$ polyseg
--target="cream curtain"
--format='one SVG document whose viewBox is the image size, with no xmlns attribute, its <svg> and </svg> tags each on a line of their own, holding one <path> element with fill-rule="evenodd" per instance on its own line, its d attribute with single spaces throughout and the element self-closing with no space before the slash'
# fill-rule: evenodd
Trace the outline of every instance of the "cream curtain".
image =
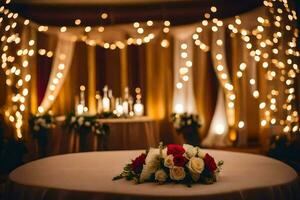
<svg viewBox="0 0 300 200">
<path fill-rule="evenodd" d="M 58 42 L 52 67 L 50 78 L 48 82 L 47 89 L 45 93 L 45 95 L 40 106 L 39 107 L 39 111 L 40 113 L 47 112 L 52 106 L 58 95 L 59 94 L 62 87 L 65 79 L 68 75 L 69 70 L 70 70 L 73 57 L 74 47 L 74 45 L 75 41 L 66 38 L 66 36 L 59 36 Z"/>
<path fill-rule="evenodd" d="M 228 134 L 229 132 L 229 128 L 227 119 L 226 114 L 224 95 L 222 88 L 219 88 L 218 94 L 218 98 L 216 107 L 210 126 L 208 133 L 208 134 L 204 139 L 202 143 L 203 146 L 208 147 L 212 147 L 216 146 L 220 147 L 229 146 L 232 144 L 229 140 Z"/>
<path fill-rule="evenodd" d="M 193 60 L 194 56 L 192 35 L 194 31 L 194 25 L 190 26 L 184 26 L 172 29 L 172 33 L 174 42 L 173 51 L 174 52 L 173 57 L 174 76 L 173 97 L 173 112 L 176 113 L 185 113 L 183 112 L 192 113 L 196 113 L 197 110 L 196 107 L 193 84 Z"/>
</svg>

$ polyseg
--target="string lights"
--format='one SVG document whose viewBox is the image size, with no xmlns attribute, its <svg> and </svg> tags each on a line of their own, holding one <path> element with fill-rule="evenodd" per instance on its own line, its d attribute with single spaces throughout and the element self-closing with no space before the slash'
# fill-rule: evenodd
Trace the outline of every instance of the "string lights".
<svg viewBox="0 0 300 200">
<path fill-rule="evenodd" d="M 260 123 L 262 127 L 271 126 L 282 126 L 282 131 L 285 133 L 299 132 L 299 117 L 295 105 L 295 89 L 294 87 L 295 79 L 299 73 L 298 65 L 295 61 L 299 56 L 296 43 L 298 38 L 298 30 L 296 27 L 297 16 L 295 11 L 290 8 L 287 0 L 266 1 L 262 2 L 267 9 L 268 13 L 266 17 L 259 16 L 257 19 L 258 24 L 254 30 L 250 31 L 244 29 L 240 29 L 236 27 L 242 24 L 241 18 L 237 17 L 235 21 L 235 25 L 229 24 L 228 28 L 235 34 L 240 34 L 242 41 L 244 41 L 247 49 L 249 49 L 250 56 L 262 67 L 266 74 L 265 77 L 267 82 L 272 82 L 274 83 L 269 85 L 276 85 L 276 83 L 280 82 L 285 85 L 283 90 L 279 88 L 278 89 L 270 88 L 266 96 L 259 99 L 263 100 L 259 104 L 259 108 L 263 114 Z M 238 78 L 241 78 L 243 74 L 242 65 L 237 73 Z M 253 96 L 257 99 L 260 95 L 258 90 L 253 90 Z M 280 105 L 287 111 L 278 113 Z M 254 85 L 256 80 L 250 79 L 249 84 Z M 281 96 L 285 96 L 285 101 L 282 100 Z"/>
<path fill-rule="evenodd" d="M 260 91 L 256 77 L 251 77 L 248 81 L 249 85 L 254 88 L 252 94 L 253 98 L 257 99 L 261 116 L 260 123 L 261 127 L 274 126 L 281 126 L 284 133 L 299 132 L 299 116 L 295 104 L 295 81 L 300 71 L 296 61 L 300 55 L 297 46 L 299 32 L 296 26 L 297 20 L 296 12 L 289 5 L 287 0 L 264 0 L 263 4 L 267 11 L 266 16 L 257 16 L 257 26 L 252 30 L 243 29 L 244 22 L 240 16 L 236 16 L 231 24 L 227 24 L 214 16 L 218 10 L 216 6 L 211 7 L 209 12 L 204 14 L 204 19 L 199 23 L 191 37 L 195 45 L 205 52 L 209 52 L 212 48 L 201 39 L 203 31 L 209 28 L 217 36 L 226 26 L 235 35 L 239 35 L 250 55 L 265 74 L 265 79 L 268 84 L 276 86 L 275 88 L 268 87 L 267 93 Z M 17 137 L 22 138 L 23 115 L 26 109 L 26 103 L 30 92 L 28 85 L 31 79 L 30 68 L 30 58 L 36 54 L 50 58 L 54 56 L 54 52 L 43 48 L 35 50 L 37 45 L 35 39 L 30 39 L 25 46 L 25 42 L 22 38 L 22 34 L 17 32 L 19 26 L 34 26 L 40 32 L 49 32 L 53 30 L 62 34 L 69 34 L 77 40 L 82 41 L 91 46 L 100 46 L 106 49 L 122 49 L 129 45 L 140 45 L 151 42 L 155 37 L 154 27 L 159 27 L 163 36 L 160 45 L 165 48 L 169 46 L 169 40 L 165 38 L 171 29 L 171 21 L 155 22 L 151 20 L 143 22 L 134 22 L 131 27 L 134 31 L 135 37 L 130 37 L 122 40 L 110 41 L 105 41 L 101 39 L 92 39 L 89 35 L 94 32 L 101 34 L 108 29 L 103 26 L 94 27 L 88 26 L 82 26 L 82 19 L 75 19 L 74 23 L 81 32 L 77 35 L 71 31 L 71 28 L 64 26 L 54 28 L 43 25 L 37 25 L 28 19 L 24 19 L 17 13 L 12 12 L 5 7 L 11 0 L 6 0 L 5 5 L 0 7 L 0 13 L 4 16 L 0 17 L 1 28 L 4 33 L 1 37 L 1 67 L 6 76 L 6 85 L 15 91 L 11 98 L 12 105 L 5 113 L 9 121 L 16 127 Z M 214 65 L 216 73 L 225 92 L 227 109 L 233 113 L 236 99 L 235 88 L 231 82 L 229 74 L 226 69 L 226 57 L 223 53 L 225 42 L 223 38 L 216 37 L 211 41 L 215 44 Z M 180 58 L 183 64 L 179 69 L 180 80 L 176 84 L 176 89 L 181 90 L 186 82 L 190 80 L 189 73 L 193 65 L 192 59 L 186 50 L 193 47 L 182 41 L 180 45 Z M 56 67 L 55 77 L 48 88 L 50 92 L 47 97 L 49 101 L 54 101 L 56 97 L 52 94 L 56 91 L 58 85 L 64 76 L 64 63 L 60 62 Z M 250 67 L 245 62 L 241 62 L 235 76 L 240 79 Z M 104 12 L 99 15 L 100 20 L 107 20 L 109 17 L 108 13 Z M 242 129 L 245 125 L 245 121 L 239 121 L 236 126 Z M 44 107 L 38 107 L 40 114 L 45 111 Z M 183 110 L 182 106 L 178 105 L 177 111 Z M 279 81 L 282 85 L 277 87 Z M 63 62 L 63 53 L 61 58 Z"/>
<path fill-rule="evenodd" d="M 11 123 L 12 123 L 16 130 L 16 136 L 19 140 L 23 137 L 22 132 L 23 122 L 29 90 L 28 86 L 31 79 L 30 70 L 29 68 L 30 64 L 30 59 L 35 53 L 35 41 L 32 39 L 30 39 L 27 44 L 26 41 L 22 39 L 23 34 L 18 33 L 16 28 L 18 25 L 17 19 L 19 15 L 16 13 L 11 12 L 3 6 L 0 9 L 0 13 L 6 16 L 5 21 L 1 16 L 1 25 L 7 24 L 4 29 L 4 33 L 1 37 L 2 47 L 2 52 L 1 57 L 2 61 L 1 68 L 3 69 L 6 76 L 6 84 L 12 92 L 12 94 L 9 98 L 11 99 L 11 103 L 7 106 L 7 110 L 5 111 L 5 115 Z M 10 1 L 6 1 L 7 5 Z M 18 49 L 15 52 L 14 49 Z"/>
</svg>

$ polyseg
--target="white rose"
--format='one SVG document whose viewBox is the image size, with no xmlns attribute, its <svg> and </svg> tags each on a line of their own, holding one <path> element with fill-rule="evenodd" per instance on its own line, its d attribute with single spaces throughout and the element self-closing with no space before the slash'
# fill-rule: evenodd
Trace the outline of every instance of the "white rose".
<svg viewBox="0 0 300 200">
<path fill-rule="evenodd" d="M 185 150 L 185 154 L 187 158 L 191 158 L 195 156 L 196 156 L 197 152 L 197 148 L 193 146 L 188 144 L 184 144 L 183 147 Z"/>
<path fill-rule="evenodd" d="M 41 123 L 43 126 L 46 124 L 46 120 L 44 119 L 43 120 L 42 118 Z"/>
<path fill-rule="evenodd" d="M 44 120 L 41 118 L 39 118 L 36 120 L 38 124 L 42 123 Z"/>
<path fill-rule="evenodd" d="M 178 167 L 176 166 L 171 169 L 170 170 L 170 178 L 173 180 L 179 181 L 184 179 L 186 175 L 185 174 L 184 168 L 182 167 Z"/>
<path fill-rule="evenodd" d="M 39 131 L 40 129 L 41 128 L 37 125 L 36 125 L 33 127 L 34 131 Z"/>
<path fill-rule="evenodd" d="M 49 125 L 45 124 L 40 125 L 45 129 L 49 128 L 48 127 L 48 126 Z"/>
<path fill-rule="evenodd" d="M 84 119 L 85 118 L 81 117 L 78 119 L 78 123 L 80 126 L 83 125 L 84 121 Z"/>
<path fill-rule="evenodd" d="M 187 166 L 191 174 L 194 181 L 198 181 L 198 180 L 200 176 L 200 175 L 204 169 L 204 161 L 200 158 L 196 157 L 192 157 L 187 164 Z"/>
<path fill-rule="evenodd" d="M 159 170 L 157 170 L 155 174 L 155 180 L 156 180 L 161 183 L 165 182 L 166 181 L 168 177 L 165 171 L 161 169 Z"/>
<path fill-rule="evenodd" d="M 170 168 L 174 167 L 174 164 L 173 157 L 174 159 L 173 155 L 169 155 L 165 157 L 164 162 L 164 166 L 168 168 Z"/>
<path fill-rule="evenodd" d="M 76 117 L 71 117 L 71 123 L 74 123 L 76 121 Z"/>
<path fill-rule="evenodd" d="M 197 147 L 197 153 L 198 157 L 202 158 L 203 160 L 204 156 L 205 158 L 206 152 L 204 152 L 201 148 Z"/>
</svg>

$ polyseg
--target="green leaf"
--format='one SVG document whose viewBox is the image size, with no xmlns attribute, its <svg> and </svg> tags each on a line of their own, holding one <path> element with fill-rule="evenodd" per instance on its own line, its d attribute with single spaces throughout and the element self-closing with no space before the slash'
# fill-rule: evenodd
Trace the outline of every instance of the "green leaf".
<svg viewBox="0 0 300 200">
<path fill-rule="evenodd" d="M 121 173 L 120 175 L 113 177 L 112 181 L 113 179 L 113 181 L 118 180 L 124 178 Z"/>
</svg>

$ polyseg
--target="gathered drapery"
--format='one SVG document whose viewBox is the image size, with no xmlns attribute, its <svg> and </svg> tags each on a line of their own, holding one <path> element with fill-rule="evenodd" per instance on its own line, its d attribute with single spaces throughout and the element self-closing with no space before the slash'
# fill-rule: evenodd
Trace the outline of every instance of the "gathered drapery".
<svg viewBox="0 0 300 200">
<path fill-rule="evenodd" d="M 182 27 L 176 27 L 167 35 L 155 30 L 155 38 L 146 44 L 126 46 L 121 49 L 107 49 L 89 42 L 93 39 L 104 39 L 109 41 L 122 40 L 128 36 L 135 37 L 136 33 L 125 31 L 128 26 L 124 25 L 109 28 L 105 34 L 89 33 L 86 41 L 79 41 L 67 40 L 52 32 L 48 35 L 37 33 L 36 27 L 31 27 L 31 32 L 36 33 L 38 48 L 47 48 L 55 53 L 53 58 L 37 55 L 30 59 L 36 59 L 37 67 L 32 71 L 31 91 L 38 90 L 29 94 L 32 102 L 39 102 L 45 112 L 49 109 L 56 115 L 65 115 L 74 110 L 75 98 L 79 93 L 79 86 L 84 85 L 86 89 L 86 101 L 91 113 L 96 113 L 95 98 L 96 90 L 101 91 L 105 84 L 113 90 L 113 96 L 118 97 L 124 95 L 124 88 L 128 86 L 133 97 L 134 89 L 139 86 L 142 91 L 142 101 L 145 106 L 146 114 L 160 122 L 161 139 L 168 142 L 172 141 L 174 133 L 169 120 L 170 114 L 178 109 L 178 104 L 182 104 L 181 112 L 198 113 L 202 124 L 200 131 L 202 139 L 213 129 L 214 113 L 218 113 L 218 108 L 225 109 L 226 115 L 222 115 L 228 123 L 228 130 L 222 137 L 231 139 L 241 145 L 246 145 L 249 140 L 254 141 L 261 139 L 261 143 L 266 144 L 270 133 L 269 125 L 261 127 L 260 122 L 264 117 L 258 103 L 264 99 L 272 89 L 265 79 L 265 72 L 260 63 L 254 61 L 241 38 L 232 34 L 224 28 L 215 33 L 211 31 L 209 26 L 203 30 L 200 35 L 202 42 L 212 47 L 209 51 L 203 51 L 193 44 L 192 36 L 197 23 Z M 256 18 L 264 13 L 264 9 L 257 9 L 240 17 L 246 18 L 249 23 L 246 28 L 250 30 L 254 26 Z M 181 65 L 186 65 L 186 61 L 191 61 L 192 67 L 188 68 L 188 81 L 181 80 L 180 71 Z M 237 77 L 237 73 L 240 69 L 241 62 L 248 66 L 244 69 L 243 77 Z M 228 82 L 222 82 L 226 80 L 219 75 L 219 65 L 223 66 Z M 182 44 L 186 44 L 187 59 L 181 57 Z M 36 113 L 38 103 L 28 105 L 30 112 Z M 272 87 L 277 87 L 279 91 L 284 91 L 284 87 L 281 83 L 277 83 Z M 161 47 L 162 39 L 168 39 L 169 43 L 167 47 Z M 0 90 L 1 96 L 9 96 L 9 90 Z M 255 90 L 259 90 L 260 95 L 257 99 L 252 95 Z M 234 109 L 228 109 L 229 99 L 234 103 Z M 51 93 L 51 87 L 57 78 L 60 79 Z M 80 34 L 77 28 L 69 30 L 75 34 Z M 224 20 L 224 24 L 229 24 L 234 18 Z M 4 82 L 5 77 L 1 71 L 0 81 Z M 216 45 L 219 39 L 223 40 L 223 45 Z M 216 57 L 221 52 L 223 60 Z M 250 79 L 254 79 L 253 84 L 249 84 Z M 1 106 L 7 103 L 0 100 Z M 285 115 L 279 111 L 276 115 Z M 64 63 L 60 63 L 63 56 Z M 210 145 L 215 145 L 213 140 Z M 60 71 L 63 75 L 57 75 Z M 178 82 L 182 83 L 181 87 Z"/>
</svg>

